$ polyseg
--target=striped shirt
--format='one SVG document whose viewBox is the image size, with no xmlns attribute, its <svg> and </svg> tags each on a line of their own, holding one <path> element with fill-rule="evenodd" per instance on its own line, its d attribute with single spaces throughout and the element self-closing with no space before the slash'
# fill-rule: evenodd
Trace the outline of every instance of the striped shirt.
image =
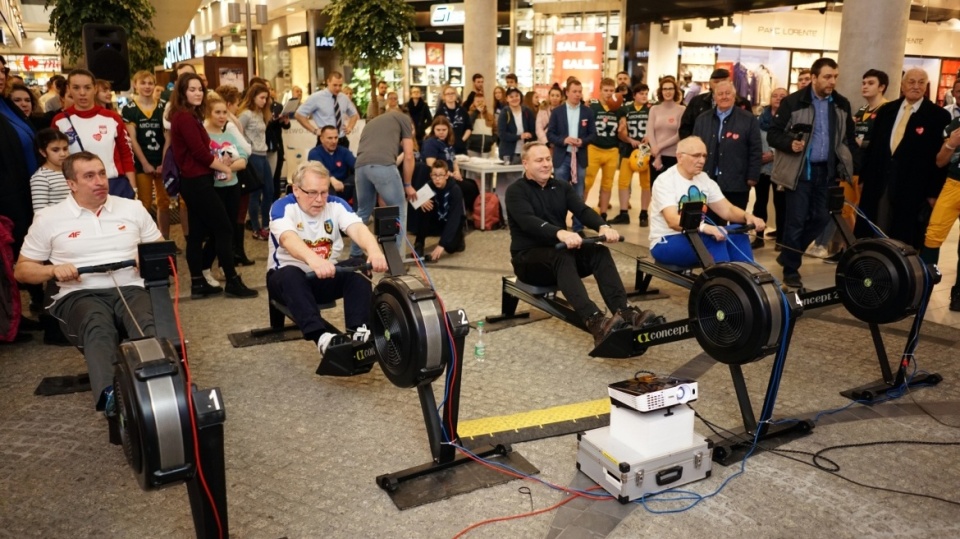
<svg viewBox="0 0 960 539">
<path fill-rule="evenodd" d="M 59 171 L 55 171 L 42 166 L 33 174 L 30 181 L 33 209 L 36 212 L 43 208 L 54 205 L 62 201 L 70 194 L 70 190 L 66 182 L 64 175 Z"/>
</svg>

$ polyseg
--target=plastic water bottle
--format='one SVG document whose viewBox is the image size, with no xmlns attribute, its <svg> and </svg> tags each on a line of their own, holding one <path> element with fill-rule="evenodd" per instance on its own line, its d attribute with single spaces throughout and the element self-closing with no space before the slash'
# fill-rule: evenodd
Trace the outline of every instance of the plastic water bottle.
<svg viewBox="0 0 960 539">
<path fill-rule="evenodd" d="M 483 340 L 484 332 L 484 321 L 478 321 L 477 326 L 478 335 L 478 339 L 475 345 L 474 352 L 474 356 L 476 361 L 481 363 L 485 361 L 485 344 Z"/>
</svg>

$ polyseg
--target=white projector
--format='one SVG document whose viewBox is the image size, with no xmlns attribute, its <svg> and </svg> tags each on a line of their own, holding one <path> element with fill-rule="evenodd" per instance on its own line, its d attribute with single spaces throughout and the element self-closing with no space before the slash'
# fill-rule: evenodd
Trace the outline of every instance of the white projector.
<svg viewBox="0 0 960 539">
<path fill-rule="evenodd" d="M 627 380 L 608 385 L 608 393 L 612 400 L 625 406 L 641 412 L 648 412 L 689 402 L 698 399 L 698 384 L 694 380 L 646 374 Z"/>
</svg>

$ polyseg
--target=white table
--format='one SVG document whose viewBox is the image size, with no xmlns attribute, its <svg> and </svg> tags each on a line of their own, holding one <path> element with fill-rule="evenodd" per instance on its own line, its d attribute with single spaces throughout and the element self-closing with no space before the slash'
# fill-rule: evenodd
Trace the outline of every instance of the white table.
<svg viewBox="0 0 960 539">
<path fill-rule="evenodd" d="M 496 190 L 497 178 L 498 173 L 523 173 L 523 164 L 507 165 L 502 162 L 503 161 L 478 158 L 473 158 L 469 161 L 458 161 L 459 170 L 463 171 L 476 173 L 480 175 L 481 210 L 480 217 L 480 221 L 481 225 L 480 230 L 484 230 L 485 222 L 485 197 L 483 196 L 486 191 L 487 184 L 486 179 L 488 174 L 493 174 L 492 188 Z M 507 218 L 504 214 L 503 219 Z"/>
</svg>

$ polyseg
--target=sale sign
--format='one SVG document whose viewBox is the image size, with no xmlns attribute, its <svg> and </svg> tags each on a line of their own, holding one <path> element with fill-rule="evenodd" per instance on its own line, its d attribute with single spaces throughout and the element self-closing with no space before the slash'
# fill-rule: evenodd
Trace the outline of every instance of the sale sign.
<svg viewBox="0 0 960 539">
<path fill-rule="evenodd" d="M 572 32 L 570 33 L 559 33 L 554 36 L 554 72 L 552 78 L 564 86 L 568 77 L 573 76 L 583 84 L 583 99 L 599 98 L 599 90 L 603 72 L 604 46 L 605 41 L 603 32 Z"/>
</svg>

